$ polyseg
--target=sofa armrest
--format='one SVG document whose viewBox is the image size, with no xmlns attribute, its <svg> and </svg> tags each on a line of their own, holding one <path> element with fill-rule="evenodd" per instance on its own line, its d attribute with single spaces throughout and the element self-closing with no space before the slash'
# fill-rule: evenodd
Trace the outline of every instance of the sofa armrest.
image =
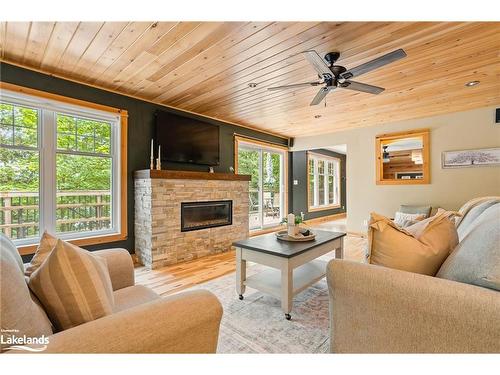
<svg viewBox="0 0 500 375">
<path fill-rule="evenodd" d="M 178 294 L 164 298 L 107 316 L 49 336 L 49 343 L 44 353 L 214 353 L 217 348 L 219 326 L 222 315 L 222 308 L 220 303 L 214 295 L 207 291 L 192 291 Z"/>
<path fill-rule="evenodd" d="M 116 290 L 135 285 L 135 280 L 133 260 L 130 254 L 127 250 L 119 248 L 109 249 L 96 251 L 92 253 L 106 259 L 108 268 L 112 284 L 113 290 Z"/>
<path fill-rule="evenodd" d="M 495 291 L 475 286 L 418 274 L 371 265 L 333 259 L 328 265 L 327 272 L 330 300 L 330 344 L 332 352 L 357 353 L 375 353 L 388 352 L 419 353 L 442 352 L 449 353 L 472 352 L 500 352 L 500 293 Z"/>
</svg>

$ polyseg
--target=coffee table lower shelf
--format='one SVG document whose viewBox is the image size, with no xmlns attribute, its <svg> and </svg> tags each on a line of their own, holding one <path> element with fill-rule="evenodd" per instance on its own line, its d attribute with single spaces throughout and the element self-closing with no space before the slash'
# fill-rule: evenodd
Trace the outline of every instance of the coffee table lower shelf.
<svg viewBox="0 0 500 375">
<path fill-rule="evenodd" d="M 293 270 L 293 286 L 292 293 L 294 296 L 320 280 L 326 275 L 326 270 L 327 262 L 320 260 L 314 260 L 298 267 Z M 277 298 L 282 298 L 281 270 L 270 268 L 269 269 L 248 277 L 244 282 L 245 285 L 271 295 Z"/>
</svg>

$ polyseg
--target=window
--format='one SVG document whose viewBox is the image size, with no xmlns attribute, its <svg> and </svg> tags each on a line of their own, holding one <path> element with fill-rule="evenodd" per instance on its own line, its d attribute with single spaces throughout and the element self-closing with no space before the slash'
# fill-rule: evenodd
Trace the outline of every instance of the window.
<svg viewBox="0 0 500 375">
<path fill-rule="evenodd" d="M 120 155 L 123 119 L 118 110 L 110 112 L 40 97 L 2 90 L 0 101 L 0 230 L 9 237 L 19 246 L 35 244 L 45 229 L 65 239 L 86 239 L 117 235 L 122 237 L 109 240 L 124 239 L 122 213 L 124 181 L 122 177 L 123 163 Z M 87 244 L 102 241 L 88 241 L 82 244 Z"/>
<path fill-rule="evenodd" d="M 335 208 L 340 206 L 340 159 L 336 158 L 308 152 L 307 156 L 308 178 L 308 205 L 309 211 L 321 210 Z"/>
<path fill-rule="evenodd" d="M 236 169 L 237 173 L 251 175 L 249 191 L 249 226 L 250 230 L 254 230 L 263 229 L 279 225 L 285 214 L 286 206 L 286 184 L 285 171 L 287 151 L 285 147 L 280 147 L 266 144 L 237 137 L 235 144 L 237 155 Z"/>
</svg>

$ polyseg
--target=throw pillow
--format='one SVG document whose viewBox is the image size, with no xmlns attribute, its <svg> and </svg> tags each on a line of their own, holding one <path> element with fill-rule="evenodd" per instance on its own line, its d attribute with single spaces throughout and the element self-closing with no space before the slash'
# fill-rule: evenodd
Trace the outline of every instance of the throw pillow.
<svg viewBox="0 0 500 375">
<path fill-rule="evenodd" d="M 112 313 L 114 305 L 112 286 L 106 262 L 103 258 L 96 256 L 85 250 L 71 244 L 58 240 L 54 249 L 36 271 L 30 276 L 29 287 L 37 297 L 44 307 L 49 317 L 57 330 L 64 330 L 99 318 Z"/>
<path fill-rule="evenodd" d="M 370 263 L 400 270 L 434 276 L 451 251 L 458 245 L 458 237 L 454 223 L 449 217 L 453 215 L 447 212 L 443 212 L 430 218 L 424 230 L 419 234 L 418 238 L 406 228 L 400 228 L 390 219 L 372 212 L 369 228 L 369 237 Z M 421 221 L 414 225 L 420 225 Z"/>
<path fill-rule="evenodd" d="M 40 242 L 34 255 L 30 262 L 25 271 L 25 275 L 29 276 L 37 269 L 38 269 L 43 262 L 48 256 L 55 246 L 57 242 L 57 238 L 51 235 L 46 231 L 45 231 L 41 237 Z"/>
<path fill-rule="evenodd" d="M 395 224 L 401 227 L 403 227 L 411 225 L 415 223 L 424 219 L 425 219 L 425 215 L 423 214 L 412 214 L 400 212 L 396 212 L 395 215 L 394 220 Z"/>
</svg>

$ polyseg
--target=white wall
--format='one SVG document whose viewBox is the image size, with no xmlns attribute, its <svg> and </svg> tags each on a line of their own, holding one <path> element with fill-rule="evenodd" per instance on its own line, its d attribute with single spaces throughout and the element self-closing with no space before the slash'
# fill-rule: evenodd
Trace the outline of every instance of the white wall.
<svg viewBox="0 0 500 375">
<path fill-rule="evenodd" d="M 495 124 L 495 107 L 489 107 L 464 112 L 460 112 L 420 119 L 399 122 L 309 137 L 295 138 L 293 151 L 304 150 L 325 147 L 338 144 L 347 144 L 347 227 L 349 231 L 364 232 L 363 220 L 367 219 L 372 211 L 391 216 L 396 212 L 400 204 L 430 204 L 448 209 L 457 209 L 465 202 L 474 197 L 488 195 L 500 195 L 500 167 L 481 167 L 450 169 L 441 169 L 441 155 L 443 151 L 467 149 L 500 147 L 500 124 Z M 375 137 L 379 134 L 420 128 L 430 128 L 431 185 L 375 185 Z"/>
</svg>

